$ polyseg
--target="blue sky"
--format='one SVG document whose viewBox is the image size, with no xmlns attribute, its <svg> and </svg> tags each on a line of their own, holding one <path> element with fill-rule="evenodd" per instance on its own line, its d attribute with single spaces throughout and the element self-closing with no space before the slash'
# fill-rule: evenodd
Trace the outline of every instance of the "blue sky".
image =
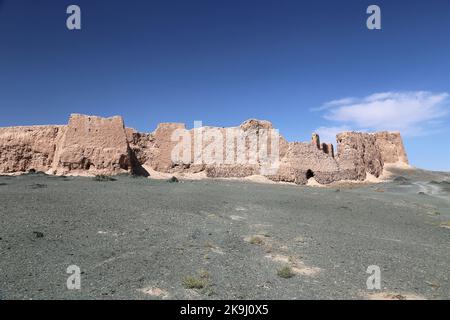
<svg viewBox="0 0 450 320">
<path fill-rule="evenodd" d="M 191 128 L 194 120 L 202 120 L 205 125 L 234 126 L 249 118 L 270 119 L 288 140 L 307 141 L 313 131 L 318 131 L 326 140 L 338 130 L 398 130 L 402 132 L 411 164 L 430 169 L 450 171 L 449 125 L 450 63 L 450 0 L 416 1 L 381 1 L 349 0 L 342 1 L 226 0 L 138 0 L 118 1 L 84 0 L 44 0 L 38 1 L 0 0 L 0 126 L 65 123 L 70 113 L 82 113 L 104 116 L 123 115 L 126 125 L 147 132 L 153 131 L 158 122 L 186 122 Z M 69 31 L 66 27 L 66 7 L 71 4 L 80 5 L 82 12 L 82 31 Z M 366 26 L 366 8 L 373 3 L 381 6 L 382 30 L 368 30 Z"/>
</svg>

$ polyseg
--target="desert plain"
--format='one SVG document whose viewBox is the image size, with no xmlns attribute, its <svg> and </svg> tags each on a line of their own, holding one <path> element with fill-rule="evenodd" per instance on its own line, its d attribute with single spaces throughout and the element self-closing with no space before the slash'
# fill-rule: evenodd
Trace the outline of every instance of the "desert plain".
<svg viewBox="0 0 450 320">
<path fill-rule="evenodd" d="M 413 169 L 390 169 L 389 178 L 380 183 L 339 183 L 321 187 L 212 179 L 191 180 L 187 179 L 173 180 L 138 177 L 125 174 L 104 180 L 91 177 L 52 176 L 41 173 L 31 173 L 15 176 L 0 176 L 0 299 L 417 299 L 450 299 L 450 174 Z M 77 265 L 81 271 L 81 286 L 79 290 L 68 290 L 67 285 L 67 267 Z M 381 289 L 367 290 L 367 268 L 372 265 L 380 266 Z"/>
</svg>

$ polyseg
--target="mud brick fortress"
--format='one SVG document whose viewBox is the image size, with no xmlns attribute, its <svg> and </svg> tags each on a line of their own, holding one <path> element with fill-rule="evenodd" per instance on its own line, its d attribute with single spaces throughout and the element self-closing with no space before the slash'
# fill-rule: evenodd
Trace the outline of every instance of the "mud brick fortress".
<svg viewBox="0 0 450 320">
<path fill-rule="evenodd" d="M 321 143 L 318 135 L 313 133 L 311 142 L 289 142 L 276 132 L 269 140 L 277 142 L 275 149 L 270 141 L 268 149 L 277 159 L 276 171 L 268 173 L 262 170 L 263 164 L 261 159 L 245 162 L 222 162 L 218 161 L 211 163 L 201 161 L 202 153 L 196 155 L 194 141 L 196 136 L 201 133 L 200 150 L 207 150 L 210 142 L 207 138 L 212 131 L 222 137 L 220 155 L 226 157 L 236 159 L 237 153 L 243 152 L 247 155 L 258 150 L 260 144 L 253 150 L 248 141 L 243 143 L 244 149 L 239 151 L 234 145 L 229 146 L 229 128 L 204 127 L 187 130 L 184 124 L 174 123 L 161 123 L 153 133 L 141 133 L 131 128 L 125 127 L 123 119 L 118 116 L 109 118 L 72 114 L 67 125 L 26 126 L 0 128 L 0 174 L 25 173 L 31 171 L 40 171 L 55 175 L 95 175 L 100 174 L 113 175 L 124 173 L 148 176 L 150 172 L 175 173 L 203 173 L 208 177 L 243 177 L 262 174 L 271 180 L 306 184 L 309 178 L 314 177 L 317 182 L 325 184 L 341 180 L 365 180 L 368 174 L 379 178 L 386 163 L 409 163 L 399 132 L 381 132 L 373 133 L 345 132 L 337 135 L 336 151 L 332 144 Z M 247 120 L 238 127 L 242 138 L 255 137 L 262 141 L 262 137 L 267 138 L 267 132 L 274 131 L 271 122 L 256 120 Z M 174 150 L 180 142 L 174 138 L 174 131 L 193 138 L 189 143 L 191 156 L 183 157 L 183 161 L 174 159 Z"/>
</svg>

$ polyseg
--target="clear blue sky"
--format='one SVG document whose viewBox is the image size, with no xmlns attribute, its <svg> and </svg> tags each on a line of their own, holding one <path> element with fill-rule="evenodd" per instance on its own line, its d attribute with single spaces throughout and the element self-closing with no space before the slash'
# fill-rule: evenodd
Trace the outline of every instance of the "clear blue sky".
<svg viewBox="0 0 450 320">
<path fill-rule="evenodd" d="M 288 140 L 309 140 L 312 131 L 318 130 L 326 136 L 339 129 L 374 130 L 399 130 L 403 133 L 411 164 L 430 169 L 450 170 L 450 121 L 448 116 L 450 85 L 450 0 L 417 1 L 313 0 L 308 1 L 258 0 L 130 0 L 126 1 L 98 0 L 44 0 L 38 1 L 0 0 L 0 126 L 40 124 L 65 124 L 70 113 L 82 113 L 104 116 L 123 115 L 126 125 L 147 132 L 153 131 L 158 122 L 184 122 L 191 126 L 194 120 L 202 120 L 205 125 L 234 126 L 249 118 L 270 119 Z M 80 5 L 82 12 L 82 31 L 69 31 L 66 27 L 66 7 L 71 4 Z M 382 30 L 369 31 L 366 26 L 366 9 L 371 3 L 381 6 Z"/>
</svg>

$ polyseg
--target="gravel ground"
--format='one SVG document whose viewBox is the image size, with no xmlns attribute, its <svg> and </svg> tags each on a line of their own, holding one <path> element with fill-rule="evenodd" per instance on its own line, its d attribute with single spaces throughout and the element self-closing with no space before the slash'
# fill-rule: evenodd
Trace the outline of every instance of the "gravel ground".
<svg viewBox="0 0 450 320">
<path fill-rule="evenodd" d="M 91 178 L 45 176 L 40 173 L 13 177 L 0 176 L 0 299 L 361 299 L 376 297 L 450 299 L 450 227 L 450 198 L 447 184 L 436 179 L 449 179 L 448 175 L 399 172 L 404 176 L 389 183 L 351 187 L 318 188 L 284 185 L 271 185 L 226 181 L 183 181 L 179 183 L 121 176 L 115 181 L 98 182 Z M 366 268 L 375 264 L 381 268 L 381 290 L 369 291 L 366 286 Z M 81 290 L 68 290 L 66 268 L 75 264 L 81 268 Z M 287 265 L 294 276 L 289 278 L 279 277 L 278 270 Z M 203 287 L 192 290 L 186 286 Z"/>
</svg>

